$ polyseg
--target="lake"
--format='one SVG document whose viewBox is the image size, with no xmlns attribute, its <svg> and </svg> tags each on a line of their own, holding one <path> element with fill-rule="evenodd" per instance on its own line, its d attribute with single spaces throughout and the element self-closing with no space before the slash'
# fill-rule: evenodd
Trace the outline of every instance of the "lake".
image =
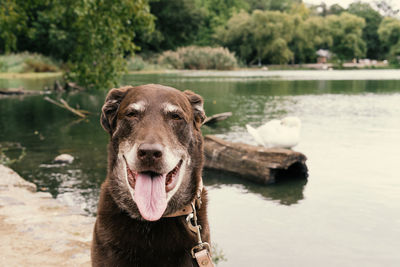
<svg viewBox="0 0 400 267">
<path fill-rule="evenodd" d="M 293 149 L 308 156 L 309 180 L 294 180 L 266 186 L 254 184 L 234 176 L 213 171 L 204 171 L 204 181 L 209 191 L 209 216 L 212 240 L 228 259 L 217 266 L 400 266 L 400 175 L 397 168 L 400 163 L 400 71 L 364 71 L 315 71 L 195 72 L 175 72 L 164 74 L 131 74 L 124 77 L 123 84 L 162 83 L 182 90 L 190 89 L 204 96 L 206 115 L 229 111 L 233 111 L 233 116 L 214 127 L 203 126 L 203 134 L 214 134 L 227 140 L 254 144 L 244 125 L 258 126 L 271 119 L 294 115 L 302 119 L 301 143 Z M 54 98 L 62 97 L 72 104 L 93 112 L 86 120 L 79 120 L 70 113 L 44 100 L 42 96 L 0 98 L 0 147 L 10 159 L 15 159 L 23 152 L 23 158 L 9 165 L 23 177 L 37 184 L 40 190 L 47 191 L 67 204 L 77 206 L 90 215 L 95 215 L 99 188 L 106 175 L 106 145 L 109 137 L 99 124 L 99 114 L 106 92 L 84 92 L 50 96 Z M 27 89 L 36 90 L 53 83 L 53 78 L 38 80 L 0 80 L 0 88 L 23 86 Z M 72 165 L 58 165 L 51 162 L 60 153 L 70 153 L 76 158 Z"/>
</svg>

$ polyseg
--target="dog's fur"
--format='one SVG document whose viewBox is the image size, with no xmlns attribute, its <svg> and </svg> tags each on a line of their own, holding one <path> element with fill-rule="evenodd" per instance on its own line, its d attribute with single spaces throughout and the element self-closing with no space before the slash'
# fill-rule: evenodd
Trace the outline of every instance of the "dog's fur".
<svg viewBox="0 0 400 267">
<path fill-rule="evenodd" d="M 200 182 L 203 162 L 203 144 L 200 127 L 205 118 L 202 98 L 193 92 L 188 91 L 182 92 L 173 88 L 160 85 L 149 84 L 136 87 L 129 86 L 111 90 L 108 94 L 102 110 L 101 121 L 102 126 L 110 135 L 110 141 L 108 147 L 108 172 L 106 180 L 102 185 L 92 244 L 92 266 L 196 266 L 190 254 L 191 248 L 197 244 L 197 236 L 188 229 L 184 216 L 167 218 L 163 217 L 154 221 L 145 220 L 141 214 L 134 200 L 134 190 L 129 186 L 126 167 L 135 168 L 135 171 L 148 171 L 163 173 L 173 168 L 172 158 L 178 158 L 184 160 L 179 174 L 180 179 L 175 189 L 168 193 L 168 203 L 164 215 L 172 214 L 192 202 L 195 197 Z M 147 161 L 138 159 L 137 148 L 143 143 L 160 145 L 164 150 L 161 161 Z M 206 242 L 210 242 L 209 228 L 206 211 L 207 203 L 207 194 L 204 188 L 201 196 L 203 204 L 198 211 L 198 221 L 202 228 L 202 239 Z"/>
</svg>

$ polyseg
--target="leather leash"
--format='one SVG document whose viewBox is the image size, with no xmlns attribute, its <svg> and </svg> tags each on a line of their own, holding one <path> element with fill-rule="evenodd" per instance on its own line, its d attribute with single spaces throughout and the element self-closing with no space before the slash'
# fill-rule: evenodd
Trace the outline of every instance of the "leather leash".
<svg viewBox="0 0 400 267">
<path fill-rule="evenodd" d="M 187 216 L 186 220 L 188 227 L 192 232 L 196 234 L 198 243 L 191 249 L 191 255 L 196 261 L 200 267 L 214 267 L 211 256 L 210 252 L 211 250 L 210 246 L 207 242 L 203 242 L 201 238 L 201 226 L 197 222 L 197 216 L 196 205 L 199 210 L 202 204 L 201 199 L 201 194 L 203 190 L 203 183 L 201 178 L 199 185 L 196 195 L 196 197 L 191 203 L 175 213 L 164 216 L 165 217 L 170 217 Z"/>
</svg>

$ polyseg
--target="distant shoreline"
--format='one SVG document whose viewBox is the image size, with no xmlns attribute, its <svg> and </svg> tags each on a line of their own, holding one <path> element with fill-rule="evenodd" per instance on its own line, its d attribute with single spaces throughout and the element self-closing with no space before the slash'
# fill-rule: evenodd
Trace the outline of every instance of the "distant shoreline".
<svg viewBox="0 0 400 267">
<path fill-rule="evenodd" d="M 266 78 L 284 80 L 400 80 L 400 69 L 374 69 L 340 70 L 273 70 L 253 69 L 249 69 L 244 69 L 219 71 L 217 70 L 167 70 L 163 71 L 159 70 L 153 71 L 140 71 L 130 72 L 127 74 L 174 74 L 186 77 L 199 77 L 222 78 Z"/>
<path fill-rule="evenodd" d="M 152 70 L 130 71 L 124 75 L 147 75 L 166 74 L 179 75 L 185 77 L 201 77 L 242 78 L 264 78 L 290 80 L 400 80 L 400 69 L 354 69 L 332 70 L 295 69 L 287 70 L 288 69 L 278 70 L 257 69 L 251 68 L 242 68 L 244 69 L 226 70 L 174 70 L 168 69 Z M 48 72 L 46 73 L 0 73 L 0 79 L 32 79 L 53 78 L 62 77 L 62 72 Z"/>
</svg>

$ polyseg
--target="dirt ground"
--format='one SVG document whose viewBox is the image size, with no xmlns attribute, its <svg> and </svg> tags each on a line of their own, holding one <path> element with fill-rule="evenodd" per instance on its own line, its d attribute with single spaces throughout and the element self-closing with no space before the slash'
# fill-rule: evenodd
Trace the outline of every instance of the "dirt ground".
<svg viewBox="0 0 400 267">
<path fill-rule="evenodd" d="M 53 266 L 90 266 L 90 247 L 94 218 L 86 216 L 52 198 L 50 193 L 36 192 L 36 186 L 23 180 L 16 172 L 0 164 L 0 266 L 38 266 L 42 267 Z"/>
</svg>

